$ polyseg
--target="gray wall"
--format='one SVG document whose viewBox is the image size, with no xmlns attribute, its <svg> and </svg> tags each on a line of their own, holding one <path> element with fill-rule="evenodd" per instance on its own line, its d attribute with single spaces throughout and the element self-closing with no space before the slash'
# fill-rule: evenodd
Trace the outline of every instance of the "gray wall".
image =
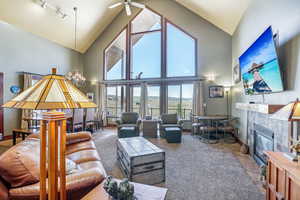
<svg viewBox="0 0 300 200">
<path fill-rule="evenodd" d="M 4 100 L 5 102 L 11 99 L 13 95 L 10 91 L 10 87 L 13 85 L 18 85 L 22 87 L 22 77 L 17 72 L 23 71 L 28 72 L 44 74 L 49 74 L 51 71 L 51 67 L 56 66 L 59 74 L 63 74 L 75 68 L 82 71 L 82 55 L 74 51 L 60 46 L 49 41 L 36 36 L 30 33 L 25 32 L 11 25 L 0 21 L 0 72 L 4 72 Z M 4 119 L 5 135 L 10 135 L 12 128 L 20 128 L 20 111 L 9 109 L 4 109 Z"/>
<path fill-rule="evenodd" d="M 171 0 L 154 0 L 146 2 L 148 6 L 159 13 L 191 34 L 198 39 L 198 51 L 199 75 L 206 75 L 212 73 L 217 75 L 217 80 L 215 84 L 227 85 L 231 83 L 231 41 L 231 36 L 221 30 L 177 3 Z M 131 18 L 126 16 L 125 12 L 123 10 L 105 30 L 84 55 L 85 75 L 90 81 L 99 81 L 103 80 L 103 76 L 102 72 L 103 68 L 103 51 L 107 46 L 129 21 Z M 207 98 L 208 106 L 208 112 L 212 114 L 226 114 L 226 109 L 223 103 L 227 103 L 225 99 L 209 100 Z M 92 92 L 95 92 L 97 97 L 98 92 L 97 87 L 94 86 L 87 89 Z M 205 95 L 207 96 L 207 86 Z"/>
<path fill-rule="evenodd" d="M 272 25 L 274 32 L 279 32 L 279 50 L 280 62 L 283 73 L 286 90 L 285 92 L 265 95 L 265 103 L 274 104 L 286 104 L 300 96 L 300 35 L 300 0 L 252 0 L 250 6 L 246 12 L 232 38 L 232 56 L 235 61 L 257 38 L 268 26 Z M 233 88 L 233 109 L 232 111 L 235 116 L 239 116 L 241 119 L 241 138 L 245 143 L 247 120 L 247 116 L 245 111 L 236 110 L 234 107 L 235 102 L 247 102 L 251 101 L 258 102 L 264 101 L 261 95 L 251 96 L 245 96 L 243 90 L 242 85 L 238 84 Z"/>
</svg>

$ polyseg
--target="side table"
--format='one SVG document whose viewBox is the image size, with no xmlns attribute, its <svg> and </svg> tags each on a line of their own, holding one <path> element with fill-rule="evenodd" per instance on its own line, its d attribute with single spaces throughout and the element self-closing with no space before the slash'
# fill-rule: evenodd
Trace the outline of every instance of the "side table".
<svg viewBox="0 0 300 200">
<path fill-rule="evenodd" d="M 153 138 L 157 138 L 158 126 L 158 121 L 156 120 L 144 120 L 142 121 L 143 133 L 143 137 Z"/>
</svg>

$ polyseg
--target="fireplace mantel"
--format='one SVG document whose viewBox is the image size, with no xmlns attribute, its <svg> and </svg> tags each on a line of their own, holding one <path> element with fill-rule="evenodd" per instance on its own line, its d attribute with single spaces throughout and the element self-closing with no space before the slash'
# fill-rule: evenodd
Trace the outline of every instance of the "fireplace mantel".
<svg viewBox="0 0 300 200">
<path fill-rule="evenodd" d="M 236 109 L 244 110 L 249 111 L 257 112 L 265 114 L 272 114 L 274 113 L 283 107 L 284 107 L 284 105 L 268 104 L 258 104 L 240 103 L 236 103 L 235 105 Z"/>
</svg>

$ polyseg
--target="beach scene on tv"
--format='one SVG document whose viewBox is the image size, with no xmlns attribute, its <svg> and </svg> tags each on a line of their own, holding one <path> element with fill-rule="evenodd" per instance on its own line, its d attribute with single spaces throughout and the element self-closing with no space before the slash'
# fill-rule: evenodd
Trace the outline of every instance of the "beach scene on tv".
<svg viewBox="0 0 300 200">
<path fill-rule="evenodd" d="M 273 32 L 270 26 L 257 40 L 239 59 L 243 84 L 245 89 L 245 93 L 249 95 L 256 94 L 268 93 L 277 92 L 283 91 L 283 87 L 281 75 L 280 68 L 277 56 L 275 44 L 273 37 Z"/>
</svg>

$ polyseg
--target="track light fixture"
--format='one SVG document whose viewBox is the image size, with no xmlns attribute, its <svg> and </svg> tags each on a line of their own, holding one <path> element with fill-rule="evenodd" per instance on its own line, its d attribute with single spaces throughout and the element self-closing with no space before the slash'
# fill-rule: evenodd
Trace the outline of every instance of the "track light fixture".
<svg viewBox="0 0 300 200">
<path fill-rule="evenodd" d="M 41 6 L 42 8 L 46 8 L 47 6 L 47 2 L 45 0 L 41 0 Z"/>
<path fill-rule="evenodd" d="M 40 4 L 42 8 L 45 8 L 43 9 L 49 8 L 55 11 L 57 15 L 61 17 L 63 19 L 65 19 L 68 15 L 62 11 L 63 10 L 59 7 L 56 7 L 51 5 L 45 0 L 40 0 Z"/>
</svg>

